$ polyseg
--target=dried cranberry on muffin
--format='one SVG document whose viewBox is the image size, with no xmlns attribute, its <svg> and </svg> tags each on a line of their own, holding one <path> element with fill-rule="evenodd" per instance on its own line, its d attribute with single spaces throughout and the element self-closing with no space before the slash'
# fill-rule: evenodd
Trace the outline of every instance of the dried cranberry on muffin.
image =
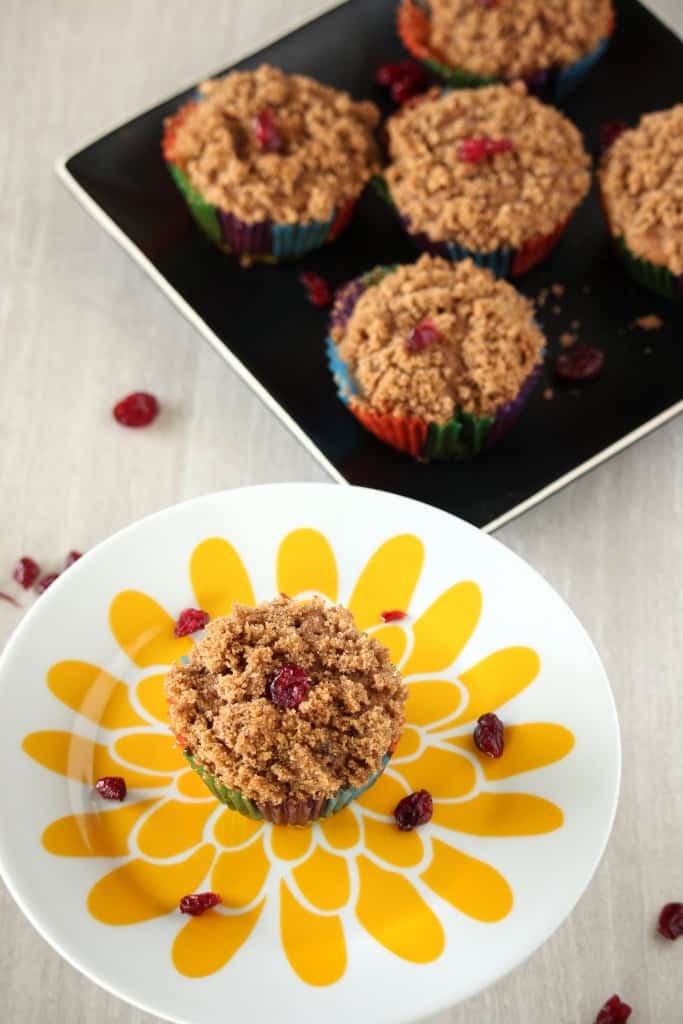
<svg viewBox="0 0 683 1024">
<path fill-rule="evenodd" d="M 406 48 L 449 84 L 464 86 L 523 79 L 548 99 L 561 98 L 577 86 L 604 52 L 614 28 L 615 16 L 612 0 L 429 0 L 428 5 L 416 0 L 402 0 L 398 13 L 398 31 Z"/>
<path fill-rule="evenodd" d="M 528 95 L 522 82 L 509 87 L 497 86 L 432 95 L 422 102 L 391 117 L 387 124 L 390 162 L 384 173 L 390 195 L 411 237 L 419 247 L 455 260 L 471 256 L 500 276 L 517 276 L 544 259 L 555 245 L 575 210 L 590 190 L 590 161 L 577 128 L 555 109 Z"/>
<path fill-rule="evenodd" d="M 165 680 L 171 727 L 190 762 L 219 800 L 244 814 L 282 824 L 303 824 L 340 810 L 377 780 L 397 742 L 402 728 L 407 691 L 383 644 L 356 629 L 351 612 L 340 606 L 328 606 L 319 598 L 300 602 L 282 597 L 253 607 L 236 605 L 230 616 L 212 621 L 185 665 L 175 665 Z"/>
<path fill-rule="evenodd" d="M 632 275 L 638 282 L 667 297 L 683 299 L 683 103 L 671 109 L 645 115 L 636 127 L 621 134 L 603 156 L 599 172 L 599 179 L 603 205 L 610 231 L 616 241 L 620 253 Z"/>
<path fill-rule="evenodd" d="M 378 166 L 378 151 L 373 132 L 380 114 L 372 102 L 355 102 L 350 95 L 301 75 L 290 75 L 264 64 L 255 71 L 236 71 L 200 85 L 200 99 L 188 103 L 166 121 L 162 147 L 169 169 L 200 226 L 213 242 L 247 262 L 253 259 L 278 260 L 296 257 L 335 238 L 350 219 L 355 203 Z"/>
<path fill-rule="evenodd" d="M 384 442 L 419 459 L 458 459 L 473 456 L 500 436 L 513 423 L 534 387 L 546 342 L 534 319 L 532 305 L 511 286 L 469 260 L 456 263 L 424 254 L 415 264 L 376 268 L 339 291 L 332 315 L 328 353 L 341 399 L 362 424 Z"/>
</svg>

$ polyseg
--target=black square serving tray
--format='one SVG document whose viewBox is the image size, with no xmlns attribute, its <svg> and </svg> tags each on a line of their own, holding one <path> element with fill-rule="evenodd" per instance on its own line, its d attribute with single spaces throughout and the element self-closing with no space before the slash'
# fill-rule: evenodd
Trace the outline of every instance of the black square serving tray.
<svg viewBox="0 0 683 1024">
<path fill-rule="evenodd" d="M 278 415 L 337 480 L 393 491 L 442 507 L 483 528 L 494 529 L 683 411 L 683 307 L 646 292 L 630 281 L 613 252 L 593 189 L 551 259 L 516 283 L 530 297 L 555 284 L 564 286 L 564 295 L 551 294 L 537 315 L 550 341 L 545 377 L 516 427 L 494 447 L 469 463 L 421 465 L 381 444 L 361 428 L 338 400 L 325 360 L 326 313 L 310 305 L 297 278 L 302 269 L 315 269 L 336 286 L 374 265 L 414 259 L 417 255 L 388 206 L 369 188 L 349 229 L 334 243 L 294 264 L 243 269 L 205 242 L 196 229 L 161 159 L 162 121 L 192 93 L 188 90 L 145 112 L 58 163 L 58 173 L 95 218 L 127 250 L 212 345 Z M 618 27 L 607 54 L 562 109 L 581 128 L 590 149 L 596 152 L 601 124 L 612 119 L 634 123 L 642 113 L 683 101 L 683 43 L 636 0 L 618 3 Z M 384 95 L 372 82 L 377 64 L 403 55 L 394 30 L 395 0 L 351 0 L 233 66 L 247 69 L 265 61 L 350 91 L 357 98 L 372 98 L 388 113 Z M 598 379 L 573 388 L 554 380 L 552 368 L 562 334 L 578 323 L 580 341 L 605 349 L 605 371 Z M 645 314 L 657 314 L 662 328 L 648 333 L 632 324 Z"/>
</svg>

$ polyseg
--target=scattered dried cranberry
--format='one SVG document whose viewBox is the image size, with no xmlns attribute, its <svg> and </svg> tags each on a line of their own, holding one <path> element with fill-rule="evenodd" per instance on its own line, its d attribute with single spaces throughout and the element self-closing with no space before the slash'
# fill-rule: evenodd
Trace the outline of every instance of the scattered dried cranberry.
<svg viewBox="0 0 683 1024">
<path fill-rule="evenodd" d="M 180 901 L 179 908 L 182 913 L 194 916 L 199 916 L 209 909 L 214 907 L 222 902 L 221 896 L 213 892 L 205 892 L 205 893 L 185 895 Z"/>
<path fill-rule="evenodd" d="M 407 617 L 407 613 L 400 610 L 389 610 L 381 613 L 382 620 L 386 623 L 403 620 Z"/>
<path fill-rule="evenodd" d="M 514 147 L 514 143 L 509 139 L 494 140 L 487 137 L 474 137 L 462 140 L 458 148 L 458 156 L 461 161 L 468 163 L 479 163 L 495 155 L 511 151 Z"/>
<path fill-rule="evenodd" d="M 21 607 L 20 603 L 12 596 L 4 592 L 0 591 L 0 599 L 9 603 L 17 607 Z"/>
<path fill-rule="evenodd" d="M 209 621 L 210 617 L 208 613 L 200 609 L 187 608 L 181 611 L 175 624 L 174 633 L 175 637 L 184 637 L 204 628 Z"/>
<path fill-rule="evenodd" d="M 424 318 L 411 331 L 406 342 L 406 347 L 409 352 L 419 352 L 423 351 L 433 344 L 441 340 L 442 336 L 438 329 L 431 320 L 430 318 Z"/>
<path fill-rule="evenodd" d="M 401 61 L 379 65 L 375 75 L 375 82 L 382 87 L 389 88 L 391 97 L 394 102 L 401 105 L 425 90 L 429 83 L 428 76 L 420 64 L 411 59 L 405 59 Z"/>
<path fill-rule="evenodd" d="M 271 701 L 281 710 L 296 708 L 307 696 L 311 686 L 311 680 L 304 669 L 295 665 L 285 665 L 275 673 L 269 684 L 268 690 Z"/>
<path fill-rule="evenodd" d="M 504 748 L 504 727 L 502 721 L 493 712 L 480 716 L 474 731 L 474 743 L 481 752 L 492 758 L 498 758 L 502 756 Z"/>
<path fill-rule="evenodd" d="M 73 565 L 77 561 L 82 557 L 82 553 L 76 550 L 71 550 L 68 554 L 65 561 L 64 569 L 67 569 Z"/>
<path fill-rule="evenodd" d="M 573 382 L 592 379 L 598 376 L 603 367 L 605 359 L 604 352 L 581 343 L 577 343 L 557 357 L 555 364 L 555 373 L 561 379 Z"/>
<path fill-rule="evenodd" d="M 433 802 L 430 793 L 424 789 L 413 793 L 399 801 L 394 811 L 394 816 L 399 829 L 403 831 L 412 831 L 415 827 L 425 824 L 431 820 L 433 809 Z"/>
<path fill-rule="evenodd" d="M 600 128 L 600 148 L 602 152 L 607 151 L 614 143 L 628 128 L 626 122 L 618 120 L 604 122 Z"/>
<path fill-rule="evenodd" d="M 48 574 L 41 579 L 37 585 L 36 590 L 41 594 L 45 592 L 54 582 L 58 577 L 60 573 L 52 573 Z"/>
<path fill-rule="evenodd" d="M 672 902 L 664 906 L 660 913 L 658 924 L 658 931 L 664 937 L 671 940 L 675 940 L 683 935 L 683 903 Z"/>
<path fill-rule="evenodd" d="M 159 413 L 159 404 L 157 399 L 151 394 L 144 392 L 134 392 L 125 397 L 114 406 L 113 413 L 115 419 L 122 425 L 129 427 L 143 427 L 152 423 Z"/>
<path fill-rule="evenodd" d="M 266 108 L 254 117 L 254 131 L 257 143 L 261 150 L 268 152 L 276 152 L 280 150 L 282 146 L 282 138 L 279 132 L 274 112 L 271 108 Z"/>
<path fill-rule="evenodd" d="M 478 0 L 480 6 L 485 8 L 490 9 L 496 8 L 499 4 L 499 0 Z"/>
<path fill-rule="evenodd" d="M 604 1005 L 600 1011 L 596 1019 L 595 1024 L 623 1024 L 630 1016 L 632 1012 L 632 1008 L 621 1001 L 618 995 L 613 995 Z"/>
<path fill-rule="evenodd" d="M 14 568 L 13 575 L 13 579 L 21 586 L 25 589 L 29 589 L 36 581 L 40 573 L 40 566 L 31 557 L 22 557 Z"/>
<path fill-rule="evenodd" d="M 103 777 L 97 780 L 95 786 L 96 791 L 105 799 L 123 801 L 127 792 L 127 788 L 125 780 L 121 777 L 113 776 Z"/>
<path fill-rule="evenodd" d="M 332 300 L 332 291 L 327 281 L 320 275 L 312 271 L 305 271 L 299 274 L 299 280 L 307 290 L 309 301 L 317 306 L 324 307 L 329 305 Z"/>
</svg>

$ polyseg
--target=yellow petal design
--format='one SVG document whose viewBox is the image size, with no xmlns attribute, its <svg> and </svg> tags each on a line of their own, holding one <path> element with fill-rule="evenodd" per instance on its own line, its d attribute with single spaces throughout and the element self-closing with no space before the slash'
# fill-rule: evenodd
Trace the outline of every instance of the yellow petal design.
<svg viewBox="0 0 683 1024">
<path fill-rule="evenodd" d="M 176 744 L 174 737 L 170 733 L 162 734 L 147 731 L 124 736 L 119 738 L 114 745 L 115 752 L 126 761 L 146 769 L 161 772 L 173 772 L 186 768 L 187 764 Z"/>
<path fill-rule="evenodd" d="M 165 865 L 155 864 L 139 859 L 132 860 L 116 869 L 99 880 L 91 890 L 88 897 L 88 908 L 93 917 L 107 925 L 129 925 L 152 919 L 166 914 L 177 908 L 183 895 L 198 891 L 208 872 L 214 853 L 213 846 L 205 845 L 182 862 Z"/>
<path fill-rule="evenodd" d="M 369 818 L 365 818 L 364 822 L 366 846 L 368 850 L 395 867 L 412 867 L 419 863 L 423 856 L 423 844 L 417 831 L 400 831 L 394 822 L 382 822 Z"/>
<path fill-rule="evenodd" d="M 306 909 L 299 903 L 282 880 L 280 892 L 281 936 L 287 958 L 292 968 L 302 981 L 313 986 L 324 986 L 332 984 L 339 980 L 345 972 L 347 959 L 344 935 L 341 921 L 338 916 L 321 916 Z"/>
<path fill-rule="evenodd" d="M 477 756 L 485 776 L 489 780 L 494 781 L 508 778 L 529 771 L 541 768 L 561 760 L 574 748 L 574 737 L 571 731 L 556 723 L 529 723 L 520 725 L 505 727 L 504 740 L 504 752 L 501 758 L 493 759 L 479 752 L 474 743 L 472 733 L 465 736 L 452 738 L 449 742 Z"/>
<path fill-rule="evenodd" d="M 302 592 L 316 591 L 336 602 L 338 595 L 338 574 L 335 556 L 329 543 L 322 533 L 313 529 L 303 528 L 291 532 L 285 537 L 280 546 L 277 561 L 277 586 L 280 591 L 293 597 Z"/>
<path fill-rule="evenodd" d="M 207 977 L 224 967 L 249 937 L 262 911 L 265 901 L 262 901 L 258 906 L 244 913 L 229 915 L 211 909 L 199 916 L 191 918 L 177 935 L 172 948 L 172 958 L 177 971 L 186 977 L 193 978 Z"/>
<path fill-rule="evenodd" d="M 350 809 L 346 808 L 329 818 L 320 820 L 320 826 L 325 837 L 330 845 L 339 850 L 349 849 L 356 845 L 360 837 L 360 831 L 356 817 Z"/>
<path fill-rule="evenodd" d="M 174 637 L 174 620 L 158 603 L 144 593 L 130 590 L 118 593 L 112 601 L 109 612 L 110 627 L 119 645 L 139 668 L 174 663 L 182 656 L 188 655 L 192 648 L 192 642 L 189 637 L 179 638 Z"/>
<path fill-rule="evenodd" d="M 201 543 L 194 549 L 190 563 L 190 576 L 198 607 L 209 613 L 212 618 L 228 615 L 236 602 L 251 605 L 255 604 L 255 598 L 249 577 L 239 555 L 233 546 L 223 538 L 210 538 Z"/>
<path fill-rule="evenodd" d="M 409 694 L 406 706 L 406 722 L 420 726 L 430 725 L 456 713 L 463 701 L 462 693 L 454 683 L 438 680 L 413 681 L 408 686 Z"/>
<path fill-rule="evenodd" d="M 258 895 L 267 877 L 270 865 L 264 850 L 263 838 L 259 837 L 256 841 L 243 848 L 222 853 L 219 857 L 214 868 L 211 884 L 212 890 L 220 894 L 226 906 L 241 908 L 252 902 Z"/>
<path fill-rule="evenodd" d="M 81 661 L 60 661 L 52 666 L 47 675 L 47 683 L 50 690 L 61 702 L 92 721 L 108 729 L 128 728 L 148 724 L 136 712 L 130 702 L 126 685 L 95 665 Z"/>
<path fill-rule="evenodd" d="M 418 758 L 395 768 L 405 778 L 411 791 L 427 789 L 435 799 L 454 799 L 464 796 L 472 790 L 476 781 L 475 767 L 464 757 L 456 753 L 428 746 Z"/>
<path fill-rule="evenodd" d="M 356 802 L 365 808 L 380 814 L 391 816 L 396 805 L 409 792 L 398 780 L 384 773 L 370 789 L 360 796 Z"/>
<path fill-rule="evenodd" d="M 350 883 L 348 869 L 345 859 L 329 852 L 318 846 L 304 862 L 294 869 L 293 875 L 303 894 L 317 909 L 324 911 L 333 911 L 341 909 L 347 902 L 350 894 Z"/>
<path fill-rule="evenodd" d="M 219 817 L 214 828 L 214 834 L 217 841 L 220 845 L 229 848 L 240 846 L 256 834 L 263 826 L 263 822 L 250 819 L 235 811 L 226 808 Z"/>
<path fill-rule="evenodd" d="M 480 590 L 476 583 L 466 580 L 455 585 L 441 595 L 420 617 L 413 625 L 414 646 L 408 661 L 402 668 L 403 675 L 439 672 L 451 665 L 461 652 L 473 633 L 481 614 L 482 598 Z"/>
<path fill-rule="evenodd" d="M 212 797 L 211 792 L 201 778 L 195 771 L 189 769 L 177 776 L 177 786 L 178 790 L 182 795 L 191 799 L 205 800 Z"/>
<path fill-rule="evenodd" d="M 407 645 L 407 638 L 404 629 L 396 625 L 385 625 L 373 631 L 371 635 L 388 649 L 392 663 L 397 666 L 404 656 Z"/>
<path fill-rule="evenodd" d="M 490 866 L 459 851 L 434 838 L 432 842 L 433 848 L 433 857 L 430 867 L 420 876 L 432 890 L 458 910 L 470 917 L 482 922 L 493 922 L 501 920 L 509 914 L 513 905 L 513 896 L 511 888 L 503 876 Z"/>
<path fill-rule="evenodd" d="M 274 856 L 284 860 L 294 860 L 303 857 L 309 848 L 311 841 L 311 827 L 274 827 L 271 832 L 271 844 Z"/>
<path fill-rule="evenodd" d="M 416 754 L 420 747 L 420 738 L 419 734 L 416 730 L 409 727 L 404 727 L 398 744 L 394 752 L 392 760 L 397 761 L 403 758 L 408 758 Z"/>
<path fill-rule="evenodd" d="M 152 717 L 164 724 L 169 724 L 168 707 L 164 690 L 164 674 L 155 674 L 145 678 L 138 683 L 137 690 L 137 697 L 146 712 Z"/>
<path fill-rule="evenodd" d="M 85 813 L 70 815 L 56 820 L 45 829 L 42 838 L 43 845 L 48 852 L 55 855 L 67 857 L 122 857 L 129 853 L 128 836 L 140 817 L 156 803 L 156 798 L 136 803 L 125 804 L 115 810 L 98 813 Z"/>
<path fill-rule="evenodd" d="M 201 842 L 206 821 L 215 809 L 215 803 L 189 803 L 166 799 L 145 821 L 137 835 L 138 846 L 142 854 L 157 859 L 170 858 L 193 848 Z"/>
<path fill-rule="evenodd" d="M 564 819 L 561 809 L 551 802 L 533 795 L 514 793 L 483 793 L 468 801 L 454 804 L 434 803 L 433 821 L 447 828 L 468 834 L 492 837 L 509 837 L 542 834 L 554 831 L 562 827 Z"/>
<path fill-rule="evenodd" d="M 38 763 L 53 771 L 91 786 L 102 776 L 123 776 L 129 788 L 164 787 L 168 786 L 168 777 L 164 776 L 144 774 L 125 767 L 110 757 L 107 748 L 75 734 L 63 731 L 41 731 L 28 734 L 22 744 L 23 750 Z"/>
<path fill-rule="evenodd" d="M 438 919 L 427 905 L 409 880 L 402 874 L 380 868 L 364 856 L 358 858 L 360 890 L 356 911 L 360 923 L 377 941 L 391 952 L 405 960 L 417 963 L 425 963 L 433 961 L 444 951 L 445 940 L 443 929 Z"/>
<path fill-rule="evenodd" d="M 474 721 L 484 714 L 498 709 L 526 688 L 536 677 L 540 668 L 540 660 L 535 651 L 527 647 L 520 646 L 501 649 L 488 656 L 460 675 L 459 679 L 469 693 L 469 699 L 461 714 L 449 723 L 433 731 L 441 731 L 450 727 Z"/>
<path fill-rule="evenodd" d="M 358 629 L 364 630 L 381 622 L 381 612 L 389 610 L 408 610 L 424 562 L 424 550 L 422 542 L 413 534 L 403 534 L 389 539 L 374 553 L 361 573 L 349 602 Z"/>
</svg>

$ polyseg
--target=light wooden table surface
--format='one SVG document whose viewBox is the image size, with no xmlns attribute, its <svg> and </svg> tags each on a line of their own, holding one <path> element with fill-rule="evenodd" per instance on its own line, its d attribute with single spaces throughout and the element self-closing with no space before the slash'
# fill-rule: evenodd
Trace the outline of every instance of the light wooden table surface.
<svg viewBox="0 0 683 1024">
<path fill-rule="evenodd" d="M 0 123 L 4 142 L 0 164 L 0 482 L 0 590 L 18 555 L 26 553 L 55 568 L 70 547 L 86 549 L 135 519 L 193 495 L 256 482 L 325 479 L 325 474 L 196 334 L 137 267 L 68 196 L 51 171 L 55 158 L 328 7 L 319 0 L 145 0 L 41 0 L 0 0 Z M 678 419 L 501 531 L 497 536 L 543 573 L 581 617 L 606 661 L 618 702 L 624 741 L 624 779 L 619 814 L 609 850 L 587 894 L 569 920 L 534 958 L 488 992 L 437 1018 L 431 1024 L 591 1024 L 601 1003 L 616 990 L 634 1006 L 633 1024 L 677 1024 L 682 1020 L 681 989 L 683 943 L 665 944 L 654 937 L 655 916 L 663 901 L 683 898 L 683 669 L 683 419 Z M 153 1019 L 103 992 L 72 969 L 38 937 L 0 884 L 0 1020 L 5 1024 L 142 1024 Z M 143 387 L 160 395 L 165 412 L 153 430 L 126 433 L 111 420 L 110 407 L 121 394 Z M 652 0 L 650 5 L 683 33 L 681 0 Z M 0 644 L 8 637 L 21 614 L 0 601 Z"/>
</svg>

